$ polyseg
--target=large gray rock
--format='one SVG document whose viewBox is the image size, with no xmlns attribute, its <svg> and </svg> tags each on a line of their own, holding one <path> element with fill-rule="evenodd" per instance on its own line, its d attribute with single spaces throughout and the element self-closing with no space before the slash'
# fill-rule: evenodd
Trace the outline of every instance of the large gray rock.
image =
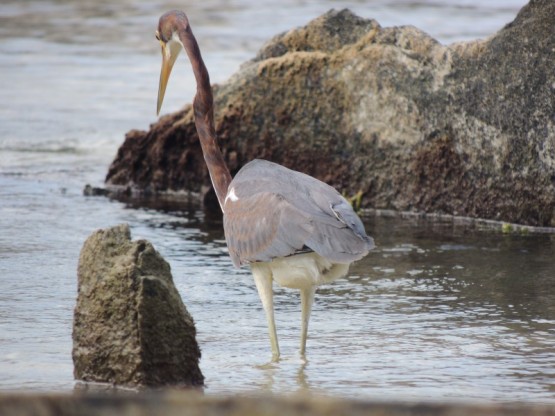
<svg viewBox="0 0 555 416">
<path fill-rule="evenodd" d="M 194 386 L 203 385 L 203 376 L 199 368 L 200 350 L 195 338 L 196 332 L 193 320 L 182 301 L 174 285 L 169 265 L 147 240 L 131 241 L 129 228 L 127 224 L 96 231 L 86 241 L 81 251 L 78 269 L 78 298 L 74 313 L 73 338 L 74 378 L 86 381 L 107 382 L 119 385 L 136 386 L 185 385 Z"/>
<path fill-rule="evenodd" d="M 302 27 L 277 36 L 225 84 L 215 89 L 216 125 L 223 153 L 233 173 L 252 158 L 265 158 L 318 177 L 350 195 L 362 190 L 362 207 L 443 213 L 500 220 L 531 225 L 555 226 L 555 23 L 555 2 L 551 0 L 532 0 L 513 21 L 489 39 L 444 46 L 414 27 L 382 28 L 376 21 L 362 19 L 347 11 L 331 11 Z M 129 132 L 107 174 L 107 185 L 113 189 L 134 188 L 144 191 L 188 190 L 201 193 L 209 187 L 209 180 L 195 130 L 191 105 L 182 111 L 162 118 L 147 132 L 135 131 Z"/>
</svg>

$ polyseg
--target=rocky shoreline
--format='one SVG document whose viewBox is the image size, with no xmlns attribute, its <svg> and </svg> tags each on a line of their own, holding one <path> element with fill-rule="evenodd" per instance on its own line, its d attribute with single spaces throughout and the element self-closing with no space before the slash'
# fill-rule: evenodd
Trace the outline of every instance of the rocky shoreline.
<svg viewBox="0 0 555 416">
<path fill-rule="evenodd" d="M 106 416 L 125 415 L 146 416 L 201 415 L 284 416 L 339 415 L 346 414 L 354 416 L 363 415 L 388 416 L 505 416 L 518 415 L 541 416 L 555 415 L 555 407 L 525 404 L 504 405 L 502 404 L 474 405 L 425 403 L 398 403 L 376 402 L 309 396 L 278 397 L 274 396 L 241 396 L 225 397 L 205 396 L 197 392 L 169 391 L 139 394 L 128 393 L 116 395 L 78 394 L 71 395 L 51 394 L 0 394 L 0 413 L 4 416 L 24 416 L 28 415 L 55 416 L 85 416 L 89 415 Z"/>
</svg>

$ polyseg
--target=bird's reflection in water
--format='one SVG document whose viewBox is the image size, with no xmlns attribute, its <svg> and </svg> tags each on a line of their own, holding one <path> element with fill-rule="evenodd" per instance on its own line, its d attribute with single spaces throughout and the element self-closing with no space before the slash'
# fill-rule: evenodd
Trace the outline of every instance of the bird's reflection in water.
<svg viewBox="0 0 555 416">
<path fill-rule="evenodd" d="M 310 391 L 310 386 L 306 371 L 309 361 L 304 357 L 300 357 L 289 359 L 281 359 L 277 361 L 271 361 L 265 364 L 255 366 L 256 369 L 260 370 L 262 376 L 258 387 L 263 391 L 268 392 L 279 391 L 283 391 L 282 383 L 290 386 L 285 390 L 291 393 L 305 393 Z M 296 374 L 295 380 L 283 379 L 282 376 L 289 374 Z M 291 367 L 297 367 L 296 371 Z"/>
<path fill-rule="evenodd" d="M 299 367 L 297 371 L 297 378 L 298 392 L 300 393 L 304 393 L 309 391 L 310 390 L 308 380 L 308 378 L 305 371 L 308 363 L 308 361 L 305 357 L 301 362 Z"/>
</svg>

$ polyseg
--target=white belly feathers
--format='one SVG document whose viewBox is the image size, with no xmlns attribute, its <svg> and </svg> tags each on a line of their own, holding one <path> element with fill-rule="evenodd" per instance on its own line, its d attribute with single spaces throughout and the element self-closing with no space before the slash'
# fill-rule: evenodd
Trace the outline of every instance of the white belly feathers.
<svg viewBox="0 0 555 416">
<path fill-rule="evenodd" d="M 280 286 L 290 288 L 301 289 L 328 283 L 346 275 L 350 264 L 333 263 L 314 252 L 278 258 L 268 262 L 261 262 L 251 263 L 251 267 L 254 274 L 259 274 L 270 275 Z"/>
</svg>

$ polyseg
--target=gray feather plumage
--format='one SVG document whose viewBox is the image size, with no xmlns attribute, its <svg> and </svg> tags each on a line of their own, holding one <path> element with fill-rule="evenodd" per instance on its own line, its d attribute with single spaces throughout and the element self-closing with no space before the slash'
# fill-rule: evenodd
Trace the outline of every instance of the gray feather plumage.
<svg viewBox="0 0 555 416">
<path fill-rule="evenodd" d="M 293 255 L 307 247 L 333 262 L 342 263 L 349 263 L 365 256 L 374 246 L 373 239 L 366 235 L 363 224 L 350 205 L 333 187 L 307 175 L 264 160 L 253 160 L 242 168 L 229 185 L 229 189 L 233 188 L 238 201 L 228 200 L 224 207 L 224 228 L 226 240 L 231 257 L 236 266 L 257 261 L 268 261 L 274 258 Z"/>
</svg>

